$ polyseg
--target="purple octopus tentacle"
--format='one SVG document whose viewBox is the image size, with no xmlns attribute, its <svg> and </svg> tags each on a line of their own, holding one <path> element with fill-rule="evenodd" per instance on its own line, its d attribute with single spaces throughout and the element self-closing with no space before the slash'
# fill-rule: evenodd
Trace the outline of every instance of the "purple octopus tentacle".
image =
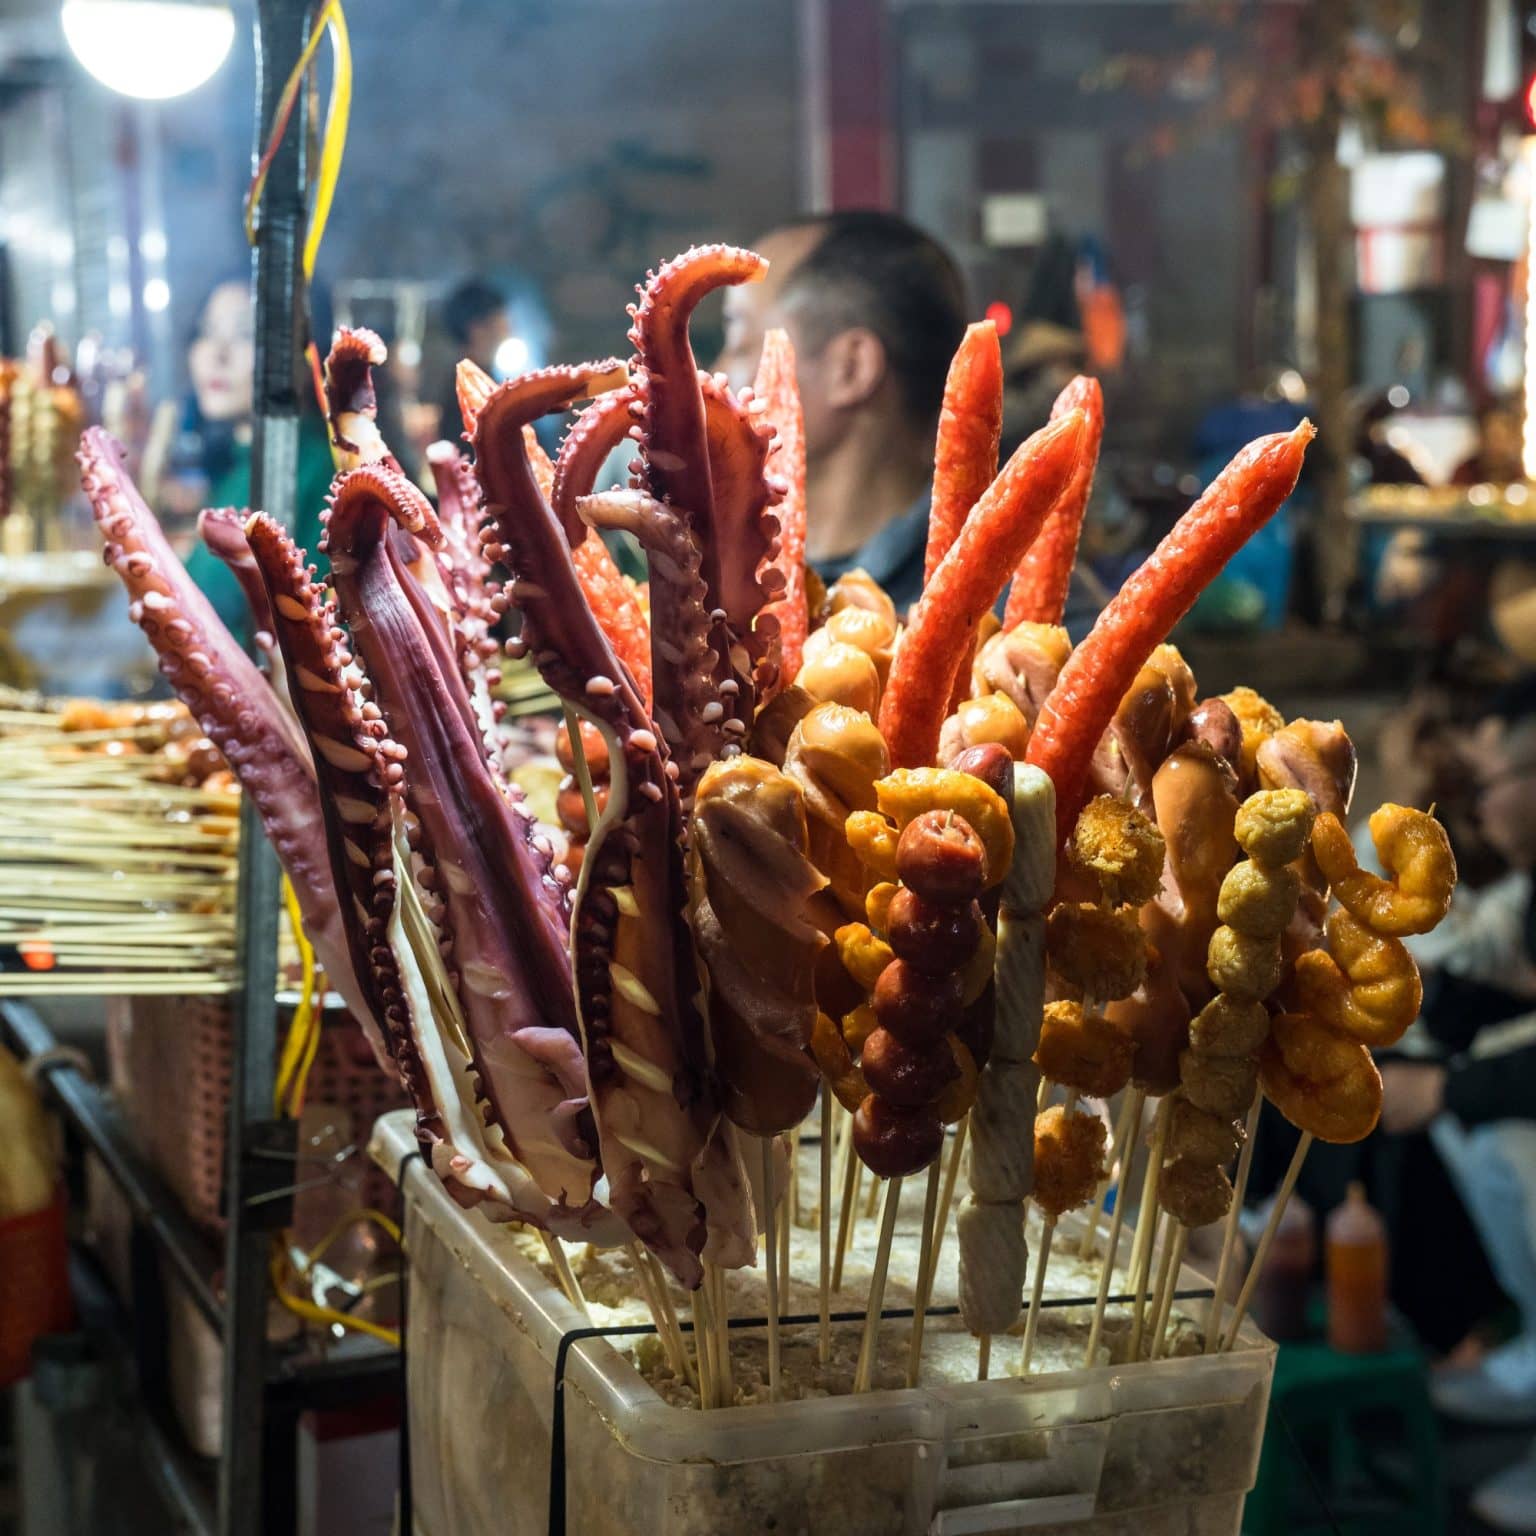
<svg viewBox="0 0 1536 1536">
<path fill-rule="evenodd" d="M 598 396 L 576 416 L 560 447 L 554 466 L 554 481 L 549 500 L 570 547 L 577 548 L 586 534 L 577 509 L 577 500 L 593 491 L 599 471 L 612 452 L 628 438 L 637 435 L 638 388 L 632 383 Z"/>
<path fill-rule="evenodd" d="M 575 978 L 591 1093 L 613 1207 L 686 1286 L 695 1287 L 703 1275 L 699 1257 L 713 1224 L 735 1221 L 740 1212 L 707 1212 L 694 1187 L 695 1168 L 711 1147 L 720 1122 L 697 995 L 698 979 L 684 916 L 686 892 L 681 843 L 684 828 L 672 761 L 580 589 L 564 530 L 532 478 L 522 430 L 526 422 L 592 392 L 592 369 L 548 370 L 504 385 L 483 407 L 475 435 L 476 465 L 489 508 L 494 551 L 515 573 L 507 594 L 523 614 L 523 640 L 548 683 L 603 734 L 609 752 L 610 794 L 587 847 L 575 899 L 572 928 Z"/>
<path fill-rule="evenodd" d="M 485 766 L 482 742 L 468 714 L 455 670 L 431 637 L 433 623 L 397 535 L 401 520 L 431 546 L 441 541 L 434 517 L 426 524 L 392 475 L 373 465 L 341 478 L 326 519 L 326 545 L 338 598 L 393 738 L 406 750 L 403 792 L 430 863 L 424 905 L 452 942 L 448 963 L 483 1096 L 515 1155 L 550 1199 L 574 1217 L 591 1204 L 597 1170 L 589 1147 L 580 1140 L 581 1108 L 572 1104 L 571 1086 L 583 1073 L 563 930 L 563 892 L 547 861 L 554 851 L 541 833 L 529 838 L 527 809 L 507 803 Z M 553 1040 L 545 1033 L 525 1038 L 526 1030 L 552 1030 L 565 1035 L 563 1068 L 552 1068 Z"/>
<path fill-rule="evenodd" d="M 746 728 L 725 706 L 738 689 L 735 679 L 720 685 L 715 676 L 715 653 L 709 641 L 710 619 L 704 605 L 704 587 L 699 571 L 697 546 L 678 512 L 639 491 L 616 491 L 580 498 L 575 507 L 587 526 L 629 532 L 647 553 L 653 580 L 662 579 L 680 598 L 652 617 L 652 650 L 658 672 L 665 668 L 675 674 L 681 703 L 675 718 L 657 706 L 655 718 L 679 771 L 678 790 L 685 804 L 690 801 L 693 787 L 710 762 L 744 740 Z"/>
<path fill-rule="evenodd" d="M 293 886 L 307 932 L 326 971 L 365 1030 L 381 1060 L 386 1060 L 383 1042 L 351 964 L 338 913 L 336 889 L 326 853 L 314 833 L 320 821 L 319 799 L 308 748 L 295 720 L 187 574 L 128 474 L 122 447 L 100 428 L 85 433 L 78 455 L 83 486 L 105 540 L 105 560 L 123 580 L 131 600 L 130 612 L 158 654 L 160 669 L 211 740 L 218 746 L 253 802 Z"/>
<path fill-rule="evenodd" d="M 382 339 L 370 329 L 340 327 L 324 365 L 324 389 L 333 446 L 338 454 L 338 468 L 345 471 L 389 456 L 389 450 L 377 428 L 377 400 L 372 378 L 372 367 L 384 364 L 388 351 Z"/>
<path fill-rule="evenodd" d="M 197 530 L 203 543 L 231 572 L 238 582 L 251 614 L 254 632 L 257 636 L 275 634 L 271 607 L 261 575 L 246 538 L 245 525 L 250 515 L 249 509 L 223 508 L 203 509 L 198 515 Z"/>
</svg>

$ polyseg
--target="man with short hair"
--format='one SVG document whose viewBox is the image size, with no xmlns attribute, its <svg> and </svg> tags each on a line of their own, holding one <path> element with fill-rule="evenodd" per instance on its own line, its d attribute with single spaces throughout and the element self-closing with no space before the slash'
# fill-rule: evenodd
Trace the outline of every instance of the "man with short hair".
<svg viewBox="0 0 1536 1536">
<path fill-rule="evenodd" d="M 966 327 L 964 279 L 952 258 L 935 240 L 898 215 L 875 211 L 852 211 L 808 218 L 770 231 L 754 247 L 771 262 L 766 280 L 725 290 L 725 347 L 716 364 L 738 389 L 753 380 L 767 329 L 784 328 L 794 346 L 804 414 L 807 458 L 808 561 L 827 582 L 857 565 L 868 571 L 904 610 L 921 590 L 936 430 L 948 367 Z"/>
</svg>

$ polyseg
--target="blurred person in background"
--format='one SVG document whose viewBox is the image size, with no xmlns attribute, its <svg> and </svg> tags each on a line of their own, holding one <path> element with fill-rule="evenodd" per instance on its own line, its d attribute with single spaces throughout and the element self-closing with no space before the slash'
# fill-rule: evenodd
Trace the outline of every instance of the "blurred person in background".
<svg viewBox="0 0 1536 1536">
<path fill-rule="evenodd" d="M 964 332 L 967 312 L 964 280 L 953 259 L 935 240 L 898 215 L 876 211 L 851 211 L 801 219 L 769 232 L 753 245 L 771 264 L 765 280 L 725 290 L 725 345 L 716 363 L 737 390 L 754 379 L 766 330 L 783 327 L 794 346 L 805 421 L 808 514 L 807 561 L 828 582 L 855 566 L 869 571 L 902 610 L 918 597 L 922 582 L 936 429 L 949 364 Z"/>
<path fill-rule="evenodd" d="M 1448 920 L 1433 934 L 1409 942 L 1426 973 L 1422 1025 L 1445 1056 L 1434 1062 L 1396 1060 L 1383 1063 L 1383 1130 L 1408 1135 L 1426 1127 L 1467 1208 L 1499 1282 L 1520 1315 L 1516 1335 L 1474 1363 L 1440 1371 L 1431 1380 L 1431 1396 L 1442 1414 L 1467 1423 L 1506 1426 L 1536 1422 L 1536 907 L 1531 876 L 1536 867 L 1536 678 L 1528 678 L 1498 697 L 1472 738 L 1480 832 L 1506 864 L 1508 873 L 1478 888 L 1459 889 Z M 1536 1452 L 1536 1448 L 1476 1490 L 1471 1507 L 1494 1530 L 1536 1535 Z"/>
<path fill-rule="evenodd" d="M 468 359 L 493 376 L 497 376 L 497 351 L 512 334 L 506 296 L 501 289 L 482 278 L 472 276 L 456 285 L 442 301 L 439 318 L 447 351 L 433 361 L 439 377 L 430 398 L 438 405 L 435 436 L 458 444 L 464 429 L 456 392 L 454 372 L 459 359 Z"/>
<path fill-rule="evenodd" d="M 248 610 L 236 578 L 196 537 L 193 520 L 202 507 L 250 506 L 255 346 L 253 302 L 247 280 L 230 278 L 216 283 L 201 307 L 186 356 L 191 392 L 182 412 L 176 440 L 163 472 L 147 479 L 151 498 L 160 510 L 182 519 L 186 567 L 224 621 L 237 634 L 245 635 L 250 627 Z M 320 518 L 334 470 L 327 425 L 313 395 L 306 369 L 298 394 L 300 412 L 295 540 L 324 566 L 319 550 Z M 316 327 L 316 335 L 329 336 L 329 323 Z"/>
</svg>

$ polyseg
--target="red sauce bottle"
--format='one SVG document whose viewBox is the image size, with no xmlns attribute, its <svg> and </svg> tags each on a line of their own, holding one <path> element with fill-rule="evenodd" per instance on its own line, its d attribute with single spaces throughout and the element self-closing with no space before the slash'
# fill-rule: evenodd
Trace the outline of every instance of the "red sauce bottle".
<svg viewBox="0 0 1536 1536">
<path fill-rule="evenodd" d="M 1368 1204 L 1362 1183 L 1349 1184 L 1346 1201 L 1331 1213 L 1326 1224 L 1326 1268 L 1328 1303 L 1328 1337 L 1331 1347 L 1344 1353 L 1371 1353 L 1386 1347 L 1388 1240 L 1382 1217 Z"/>
</svg>

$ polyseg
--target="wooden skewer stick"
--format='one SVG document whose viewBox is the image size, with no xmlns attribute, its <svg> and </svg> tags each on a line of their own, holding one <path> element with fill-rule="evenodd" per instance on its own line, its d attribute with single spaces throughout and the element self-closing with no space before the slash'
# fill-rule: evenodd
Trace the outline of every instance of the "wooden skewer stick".
<svg viewBox="0 0 1536 1536">
<path fill-rule="evenodd" d="M 541 1231 L 541 1236 L 562 1290 L 575 1308 L 581 1313 L 589 1327 L 593 1322 L 586 1300 L 559 1238 L 546 1231 Z"/>
<path fill-rule="evenodd" d="M 871 1385 L 893 1233 L 900 1200 L 903 1178 L 897 1175 L 887 1182 L 881 1226 L 867 1304 L 865 1325 L 854 1385 L 855 1394 L 868 1391 Z"/>
<path fill-rule="evenodd" d="M 1263 1102 L 1262 1092 L 1256 1092 L 1245 1126 L 1245 1140 L 1239 1156 L 1233 1187 L 1232 1202 L 1227 1215 L 1207 1322 L 1205 1353 L 1214 1352 L 1219 1340 L 1227 1279 L 1238 1233 L 1245 1192 L 1252 1162 L 1255 1138 Z"/>
<path fill-rule="evenodd" d="M 1171 1212 L 1160 1212 L 1158 1217 L 1161 1234 L 1161 1247 L 1155 1282 L 1151 1289 L 1147 1306 L 1148 1323 L 1144 1331 L 1148 1357 L 1151 1358 L 1152 1341 L 1155 1337 L 1157 1319 L 1161 1310 L 1164 1292 L 1168 1288 L 1170 1268 L 1174 1243 L 1174 1229 L 1177 1224 Z"/>
<path fill-rule="evenodd" d="M 935 1226 L 933 1260 L 933 1269 L 935 1273 L 942 1253 L 953 1203 L 958 1174 L 962 1165 L 969 1124 L 969 1114 L 959 1120 L 948 1166 L 945 1173 L 943 1193 Z"/>
<path fill-rule="evenodd" d="M 798 1124 L 791 1129 L 789 1141 L 789 1158 L 790 1176 L 788 1186 L 789 1222 L 794 1225 L 800 1224 L 801 1219 L 798 1172 L 799 1168 L 802 1125 Z"/>
<path fill-rule="evenodd" d="M 869 1192 L 864 1201 L 862 1215 L 867 1218 L 873 1219 L 880 1208 L 880 1180 L 872 1175 Z M 850 1126 L 850 1140 L 852 1132 Z"/>
<path fill-rule="evenodd" d="M 1305 1157 L 1314 1138 L 1310 1132 L 1302 1132 L 1289 1167 L 1276 1195 L 1271 1213 L 1258 1244 L 1246 1279 L 1235 1304 L 1233 1312 L 1221 1345 L 1222 1350 L 1232 1349 L 1249 1305 L 1255 1285 L 1267 1258 L 1267 1254 L 1296 1183 Z"/>
<path fill-rule="evenodd" d="M 1041 1308 L 1045 1276 L 1058 1217 L 1048 1212 L 1044 1218 L 1026 1323 L 1019 1373 L 1022 1377 L 1029 1372 Z"/>
<path fill-rule="evenodd" d="M 1036 1115 L 1037 1119 L 1044 1112 L 1049 1100 L 1052 1085 L 1050 1080 L 1042 1076 L 1037 1091 Z"/>
<path fill-rule="evenodd" d="M 776 1234 L 783 1221 L 776 1221 L 775 1200 L 765 1197 L 765 1222 L 764 1255 L 766 1271 L 768 1316 L 769 1401 L 778 1401 L 780 1368 L 779 1284 Z M 763 1190 L 771 1191 L 773 1178 L 773 1137 L 764 1137 L 761 1143 Z"/>
<path fill-rule="evenodd" d="M 909 1350 L 907 1385 L 914 1388 L 918 1383 L 927 1307 L 931 1298 L 935 1252 L 934 1229 L 940 1189 L 941 1159 L 936 1157 L 928 1168 L 921 1231 L 917 1288 L 914 1303 L 914 1314 Z"/>
<path fill-rule="evenodd" d="M 857 1187 L 862 1165 L 852 1148 L 853 1117 L 849 1114 L 841 1147 L 842 1169 L 841 1200 L 835 1257 L 831 1283 L 834 1291 L 841 1291 L 846 1256 L 851 1242 L 853 1225 L 857 1215 Z"/>
<path fill-rule="evenodd" d="M 716 1265 L 708 1264 L 705 1271 L 712 1278 L 713 1290 L 711 1301 L 715 1333 L 715 1350 L 722 1407 L 734 1402 L 734 1379 L 730 1350 L 729 1307 L 726 1293 L 724 1271 Z"/>
<path fill-rule="evenodd" d="M 686 1379 L 686 1353 L 680 1349 L 680 1338 L 675 1337 L 668 1325 L 665 1311 L 657 1294 L 654 1277 L 645 1261 L 644 1251 L 638 1242 L 631 1242 L 627 1249 L 632 1267 L 673 1373 L 676 1377 Z"/>
<path fill-rule="evenodd" d="M 830 1288 L 831 1260 L 830 1246 L 831 1228 L 832 1159 L 833 1101 L 829 1081 L 822 1079 L 821 1132 L 819 1150 L 819 1207 L 818 1211 L 819 1269 L 819 1317 L 818 1358 L 821 1365 L 827 1365 L 830 1348 Z"/>
<path fill-rule="evenodd" d="M 991 1344 L 991 1335 L 981 1335 L 978 1344 L 978 1369 L 977 1380 L 981 1382 L 989 1379 Z"/>
<path fill-rule="evenodd" d="M 1168 1276 L 1154 1313 L 1155 1324 L 1148 1357 L 1155 1360 L 1160 1357 L 1165 1346 L 1167 1329 L 1171 1319 L 1172 1305 L 1186 1248 L 1189 1230 L 1183 1223 L 1175 1223 L 1170 1256 L 1167 1260 Z"/>
<path fill-rule="evenodd" d="M 1145 1324 L 1144 1310 L 1158 1223 L 1157 1195 L 1173 1100 L 1172 1094 L 1164 1096 L 1160 1103 L 1137 1222 L 1137 1241 L 1140 1247 L 1136 1257 L 1132 1331 L 1129 1352 L 1130 1360 L 1139 1359 Z M 1143 1231 L 1147 1240 L 1142 1243 Z"/>
<path fill-rule="evenodd" d="M 700 1408 L 709 1409 L 718 1406 L 719 1393 L 714 1354 L 714 1331 L 709 1299 L 709 1287 L 706 1279 L 691 1295 L 693 1326 L 698 1363 L 700 1400 Z"/>
<path fill-rule="evenodd" d="M 1145 1089 L 1133 1088 L 1126 1096 L 1115 1128 L 1113 1142 L 1107 1168 L 1097 1190 L 1095 1201 L 1088 1218 L 1079 1252 L 1082 1259 L 1092 1260 L 1097 1245 L 1098 1225 L 1103 1213 L 1109 1191 L 1115 1181 L 1116 1169 L 1126 1149 L 1132 1126 L 1139 1124 L 1145 1096 Z"/>
<path fill-rule="evenodd" d="M 788 1145 L 789 1154 L 788 1179 L 779 1214 L 777 1255 L 780 1293 L 787 1305 L 790 1292 L 790 1251 L 792 1217 L 793 1191 L 798 1181 L 798 1169 L 794 1145 L 791 1141 Z"/>
<path fill-rule="evenodd" d="M 697 1388 L 699 1383 L 691 1355 L 684 1337 L 672 1299 L 668 1279 L 655 1255 L 642 1248 L 642 1256 L 651 1276 L 653 1288 L 661 1304 L 664 1319 L 675 1339 L 682 1363 L 683 1373 L 689 1384 Z"/>
<path fill-rule="evenodd" d="M 1125 1197 L 1126 1176 L 1130 1170 L 1133 1150 L 1139 1138 L 1145 1098 L 1145 1092 L 1137 1089 L 1136 1112 L 1130 1139 L 1123 1151 L 1124 1161 L 1108 1236 L 1105 1257 L 1101 1268 L 1094 1312 L 1084 1362 L 1085 1367 L 1094 1365 L 1101 1335 L 1109 1291 L 1118 1251 L 1127 1204 Z"/>
</svg>

